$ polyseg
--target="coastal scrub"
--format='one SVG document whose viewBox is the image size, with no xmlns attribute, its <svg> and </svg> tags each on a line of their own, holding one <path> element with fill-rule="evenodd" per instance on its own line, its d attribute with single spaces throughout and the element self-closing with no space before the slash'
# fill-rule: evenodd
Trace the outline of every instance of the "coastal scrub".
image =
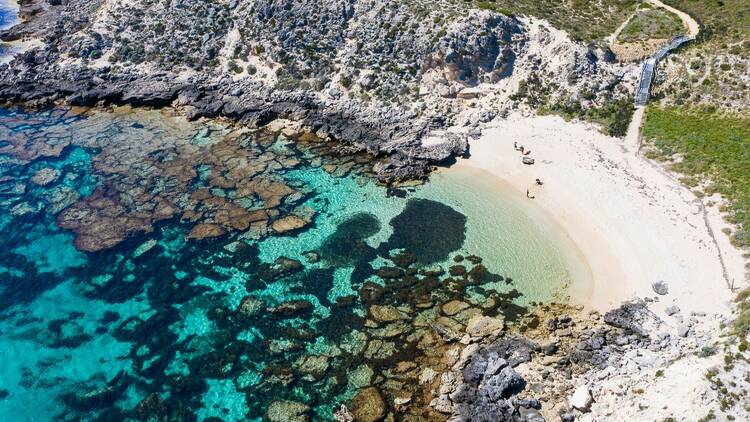
<svg viewBox="0 0 750 422">
<path fill-rule="evenodd" d="M 733 244 L 744 247 L 750 245 L 750 118 L 740 116 L 720 114 L 710 109 L 650 106 L 647 111 L 643 132 L 646 143 L 651 148 L 648 153 L 650 157 L 672 161 L 671 169 L 689 176 L 686 180 L 690 185 L 696 186 L 702 182 L 710 182 L 704 189 L 706 194 L 719 193 L 730 202 L 727 219 L 731 223 L 736 224 L 737 230 L 731 235 Z"/>
</svg>

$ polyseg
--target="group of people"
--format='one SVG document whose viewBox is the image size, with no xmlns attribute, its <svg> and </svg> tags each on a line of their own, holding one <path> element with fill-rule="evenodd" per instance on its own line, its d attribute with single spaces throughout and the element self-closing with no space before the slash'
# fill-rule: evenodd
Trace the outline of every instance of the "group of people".
<svg viewBox="0 0 750 422">
<path fill-rule="evenodd" d="M 528 156 L 531 152 L 531 150 L 526 150 L 524 146 L 523 145 L 519 146 L 517 142 L 514 142 L 514 149 L 521 152 L 523 156 Z M 536 197 L 531 193 L 530 189 L 527 188 L 526 193 L 527 198 L 532 199 Z M 544 183 L 538 178 L 535 179 L 535 184 L 538 186 L 542 186 Z"/>
</svg>

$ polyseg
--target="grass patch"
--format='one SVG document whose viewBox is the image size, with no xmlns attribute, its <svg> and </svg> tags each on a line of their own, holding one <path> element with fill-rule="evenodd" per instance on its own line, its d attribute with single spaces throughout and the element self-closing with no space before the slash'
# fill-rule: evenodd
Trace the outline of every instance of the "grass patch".
<svg viewBox="0 0 750 422">
<path fill-rule="evenodd" d="M 649 106 L 642 132 L 644 137 L 657 155 L 665 159 L 682 158 L 672 165 L 672 169 L 686 175 L 694 181 L 711 181 L 711 190 L 719 193 L 730 202 L 731 206 L 727 209 L 729 222 L 737 225 L 737 230 L 731 236 L 732 243 L 744 248 L 750 245 L 750 118 L 719 114 L 711 110 L 687 108 Z"/>
<path fill-rule="evenodd" d="M 631 42 L 642 41 L 652 39 L 670 39 L 675 36 L 686 33 L 686 29 L 679 18 L 676 15 L 661 8 L 656 9 L 640 10 L 629 22 L 619 35 L 618 41 L 623 42 Z"/>
</svg>

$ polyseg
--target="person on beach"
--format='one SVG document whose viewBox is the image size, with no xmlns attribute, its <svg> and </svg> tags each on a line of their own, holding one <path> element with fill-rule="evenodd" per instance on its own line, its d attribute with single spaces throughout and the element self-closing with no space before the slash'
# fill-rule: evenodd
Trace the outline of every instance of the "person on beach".
<svg viewBox="0 0 750 422">
<path fill-rule="evenodd" d="M 531 152 L 531 150 L 527 150 L 526 152 L 523 152 L 523 146 L 522 148 L 522 152 L 524 156 L 526 156 L 530 154 Z"/>
<path fill-rule="evenodd" d="M 542 186 L 543 184 L 543 182 L 538 178 L 536 178 L 535 181 L 537 185 Z"/>
<path fill-rule="evenodd" d="M 514 149 L 517 150 L 518 150 L 518 147 L 517 142 L 514 142 Z"/>
<path fill-rule="evenodd" d="M 527 188 L 526 193 L 527 198 L 532 199 L 536 198 L 534 197 L 536 196 L 531 195 L 529 189 L 528 190 Z"/>
</svg>

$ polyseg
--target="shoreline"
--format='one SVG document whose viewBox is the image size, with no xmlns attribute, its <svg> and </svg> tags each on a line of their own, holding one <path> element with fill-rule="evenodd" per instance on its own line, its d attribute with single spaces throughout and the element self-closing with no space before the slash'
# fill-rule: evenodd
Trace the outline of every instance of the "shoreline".
<svg viewBox="0 0 750 422">
<path fill-rule="evenodd" d="M 18 54 L 23 53 L 29 49 L 43 44 L 37 37 L 32 39 L 21 39 L 13 41 L 0 41 L 0 65 L 8 63 Z M 0 30 L 6 30 L 24 22 L 20 15 L 21 8 L 19 4 L 16 0 L 0 0 L 0 10 L 6 12 L 12 12 L 15 14 L 14 19 L 4 24 L 0 25 Z"/>
<path fill-rule="evenodd" d="M 560 301 L 565 302 L 567 297 L 579 298 L 590 295 L 593 284 L 592 269 L 583 252 L 575 241 L 560 223 L 558 217 L 544 208 L 524 199 L 525 192 L 521 191 L 508 180 L 494 178 L 492 172 L 484 168 L 467 165 L 462 165 L 449 168 L 440 168 L 431 176 L 430 184 L 438 174 L 448 177 L 456 176 L 467 181 L 467 189 L 474 188 L 475 192 L 490 196 L 494 196 L 503 201 L 513 202 L 512 208 L 519 210 L 529 219 L 528 223 L 535 225 L 540 229 L 548 231 L 545 235 L 546 239 L 564 264 L 566 275 L 564 280 L 558 280 L 558 285 L 553 288 L 554 294 L 549 298 L 554 302 Z M 490 210 L 485 218 L 489 218 L 497 212 L 504 212 L 500 210 Z"/>
<path fill-rule="evenodd" d="M 522 199 L 528 187 L 535 198 L 531 200 L 554 219 L 578 247 L 591 270 L 593 281 L 590 292 L 582 295 L 572 291 L 572 301 L 601 312 L 618 306 L 621 302 L 638 298 L 655 298 L 654 309 L 663 316 L 666 307 L 676 306 L 684 311 L 728 315 L 733 294 L 725 281 L 725 270 L 738 288 L 744 278 L 744 259 L 741 251 L 729 245 L 729 241 L 713 234 L 721 232 L 722 221 L 716 218 L 719 212 L 710 208 L 705 216 L 699 200 L 661 167 L 639 156 L 631 134 L 625 141 L 603 135 L 591 124 L 580 122 L 566 122 L 558 116 L 527 116 L 511 115 L 508 119 L 490 124 L 480 138 L 470 143 L 470 157 L 458 161 L 453 167 L 482 169 L 494 176 L 499 183 L 511 184 Z M 513 141 L 531 150 L 535 165 L 522 165 L 520 152 L 514 151 Z M 652 283 L 663 279 L 669 287 L 668 295 L 659 296 L 653 291 Z M 539 177 L 545 184 L 540 187 L 533 184 Z"/>
</svg>

